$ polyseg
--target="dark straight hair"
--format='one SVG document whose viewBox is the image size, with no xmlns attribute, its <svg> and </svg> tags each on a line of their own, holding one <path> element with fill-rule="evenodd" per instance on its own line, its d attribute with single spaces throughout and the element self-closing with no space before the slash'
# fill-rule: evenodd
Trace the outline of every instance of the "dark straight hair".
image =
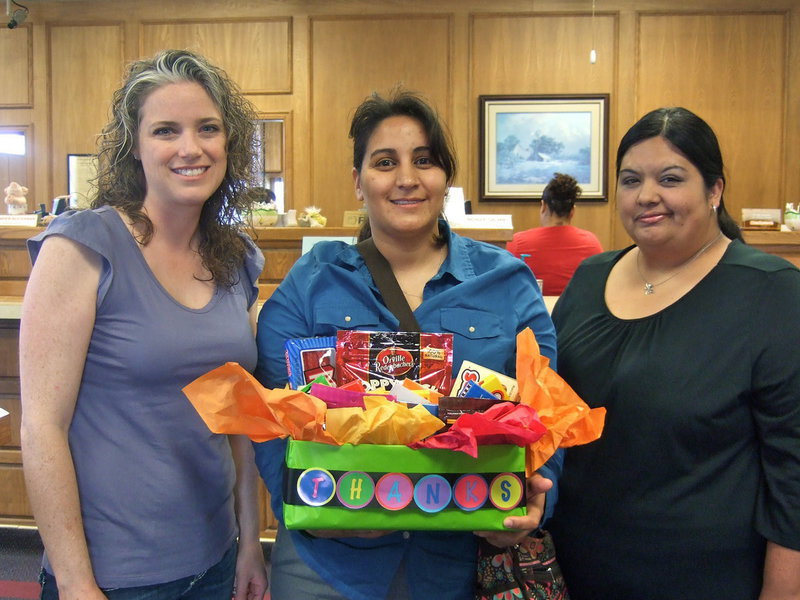
<svg viewBox="0 0 800 600">
<path fill-rule="evenodd" d="M 371 136 L 382 121 L 393 116 L 407 116 L 419 121 L 427 136 L 433 162 L 445 171 L 447 187 L 453 183 L 457 169 L 457 161 L 449 133 L 434 108 L 415 92 L 396 88 L 385 98 L 374 92 L 357 107 L 351 122 L 349 136 L 353 141 L 353 167 L 360 172 Z M 362 227 L 358 236 L 359 242 L 372 236 L 368 219 Z M 436 243 L 443 244 L 447 241 L 439 236 Z"/>
<path fill-rule="evenodd" d="M 616 172 L 618 177 L 623 158 L 633 145 L 654 137 L 662 137 L 684 155 L 698 170 L 702 176 L 707 189 L 711 188 L 719 178 L 725 184 L 723 159 L 717 138 L 711 127 L 700 117 L 683 107 L 668 107 L 654 110 L 645 115 L 629 129 L 619 144 L 616 162 Z M 718 223 L 721 231 L 730 239 L 737 239 L 744 242 L 739 226 L 727 211 L 721 195 L 717 215 Z"/>
</svg>

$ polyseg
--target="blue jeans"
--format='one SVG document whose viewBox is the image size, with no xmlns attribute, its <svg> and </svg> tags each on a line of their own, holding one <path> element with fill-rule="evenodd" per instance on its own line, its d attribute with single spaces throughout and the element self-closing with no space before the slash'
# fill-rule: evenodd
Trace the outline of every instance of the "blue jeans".
<svg viewBox="0 0 800 600">
<path fill-rule="evenodd" d="M 235 544 L 226 552 L 220 562 L 201 573 L 169 582 L 138 587 L 101 589 L 109 600 L 232 600 L 237 552 L 237 544 Z M 40 600 L 57 600 L 59 596 L 56 581 L 53 575 L 42 569 L 39 580 L 42 586 Z"/>
</svg>

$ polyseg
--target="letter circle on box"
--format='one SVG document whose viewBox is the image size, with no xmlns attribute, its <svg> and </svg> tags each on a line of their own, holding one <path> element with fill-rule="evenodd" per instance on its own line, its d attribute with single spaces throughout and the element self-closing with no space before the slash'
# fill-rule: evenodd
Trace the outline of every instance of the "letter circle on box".
<svg viewBox="0 0 800 600">
<path fill-rule="evenodd" d="M 316 468 L 309 468 L 301 473 L 297 481 L 297 491 L 300 499 L 306 504 L 310 506 L 322 506 L 328 503 L 333 497 L 336 490 L 336 486 L 334 478 L 330 472 L 324 469 Z"/>
<path fill-rule="evenodd" d="M 515 508 L 519 503 L 523 494 L 522 482 L 518 476 L 512 473 L 501 473 L 494 478 L 490 485 L 490 499 L 492 503 L 497 509 L 506 511 Z"/>
<path fill-rule="evenodd" d="M 413 484 L 411 480 L 407 475 L 399 473 L 387 473 L 378 480 L 376 487 L 376 496 L 377 500 L 382 507 L 388 510 L 400 510 L 406 507 L 411 501 L 413 497 Z"/>
<path fill-rule="evenodd" d="M 430 513 L 437 513 L 446 507 L 450 502 L 452 495 L 452 490 L 449 482 L 443 476 L 436 474 L 431 474 L 423 477 L 417 482 L 414 491 L 414 500 L 418 507 L 425 512 Z"/>
<path fill-rule="evenodd" d="M 351 471 L 343 474 L 339 479 L 336 493 L 337 497 L 343 506 L 352 509 L 359 509 L 368 505 L 374 496 L 375 490 L 375 484 L 372 478 L 366 473 L 358 471 Z"/>
<path fill-rule="evenodd" d="M 489 487 L 484 477 L 474 474 L 464 474 L 456 480 L 453 490 L 454 500 L 455 504 L 463 511 L 470 512 L 478 509 L 484 506 L 489 494 Z"/>
</svg>

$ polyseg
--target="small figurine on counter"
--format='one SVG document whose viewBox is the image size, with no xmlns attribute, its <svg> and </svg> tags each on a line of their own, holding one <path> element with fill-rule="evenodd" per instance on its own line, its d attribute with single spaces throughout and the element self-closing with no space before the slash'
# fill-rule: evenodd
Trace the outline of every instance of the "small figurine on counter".
<svg viewBox="0 0 800 600">
<path fill-rule="evenodd" d="M 273 191 L 267 188 L 256 188 L 256 192 L 260 200 L 254 202 L 250 211 L 253 227 L 269 227 L 275 225 L 278 219 L 278 214 L 275 201 L 276 197 Z"/>
<path fill-rule="evenodd" d="M 321 209 L 314 206 L 308 206 L 297 218 L 298 225 L 302 227 L 325 227 L 328 219 L 321 214 Z"/>
<path fill-rule="evenodd" d="M 27 200 L 25 196 L 28 192 L 28 188 L 13 181 L 4 189 L 5 195 L 5 203 L 7 206 L 7 212 L 12 215 L 25 214 L 27 211 Z"/>
</svg>

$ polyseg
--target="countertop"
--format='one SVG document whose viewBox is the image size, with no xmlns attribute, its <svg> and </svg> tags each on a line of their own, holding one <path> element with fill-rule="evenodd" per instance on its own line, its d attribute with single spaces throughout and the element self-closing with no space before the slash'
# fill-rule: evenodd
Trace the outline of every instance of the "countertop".
<svg viewBox="0 0 800 600">
<path fill-rule="evenodd" d="M 0 319 L 19 319 L 21 314 L 22 298 L 20 297 L 6 296 L 0 296 Z"/>
<path fill-rule="evenodd" d="M 13 296 L 0 296 L 0 319 L 6 319 L 17 320 L 20 318 L 21 312 L 22 298 Z M 545 296 L 544 298 L 548 311 L 552 312 L 553 307 L 559 296 Z"/>
</svg>

